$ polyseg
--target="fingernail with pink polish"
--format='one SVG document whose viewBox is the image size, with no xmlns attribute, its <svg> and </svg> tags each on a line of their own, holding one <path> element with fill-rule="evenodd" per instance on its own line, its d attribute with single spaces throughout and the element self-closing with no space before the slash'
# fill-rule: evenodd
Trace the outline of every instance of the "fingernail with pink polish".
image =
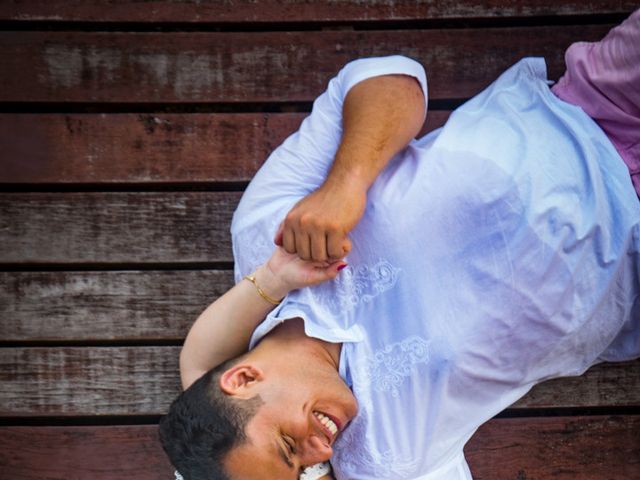
<svg viewBox="0 0 640 480">
<path fill-rule="evenodd" d="M 344 265 L 340 265 L 337 269 L 337 271 L 341 271 L 342 270 L 348 266 L 348 264 L 342 264 Z"/>
</svg>

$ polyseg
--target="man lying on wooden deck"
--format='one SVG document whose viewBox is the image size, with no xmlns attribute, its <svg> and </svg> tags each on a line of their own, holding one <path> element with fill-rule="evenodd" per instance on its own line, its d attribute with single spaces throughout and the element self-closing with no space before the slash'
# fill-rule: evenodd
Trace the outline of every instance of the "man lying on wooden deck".
<svg viewBox="0 0 640 480">
<path fill-rule="evenodd" d="M 306 478 L 460 480 L 472 478 L 462 448 L 479 426 L 523 396 L 537 383 L 553 377 L 579 375 L 597 362 L 629 360 L 640 356 L 640 170 L 640 14 L 639 10 L 598 44 L 574 44 L 567 53 L 567 73 L 550 91 L 542 58 L 522 59 L 477 96 L 456 110 L 443 128 L 415 141 L 426 114 L 427 84 L 424 69 L 413 60 L 398 56 L 362 59 L 347 64 L 318 99 L 301 128 L 276 149 L 245 192 L 232 223 L 237 285 L 205 310 L 192 327 L 180 356 L 184 391 L 161 423 L 161 439 L 172 462 L 185 479 L 296 479 L 309 466 L 330 460 L 333 473 L 320 466 Z"/>
</svg>

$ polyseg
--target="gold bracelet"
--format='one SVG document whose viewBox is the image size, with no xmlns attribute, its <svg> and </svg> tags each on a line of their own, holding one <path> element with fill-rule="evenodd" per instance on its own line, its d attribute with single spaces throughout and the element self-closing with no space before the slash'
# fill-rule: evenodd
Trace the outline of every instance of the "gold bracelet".
<svg viewBox="0 0 640 480">
<path fill-rule="evenodd" d="M 253 274 L 245 276 L 244 279 L 248 280 L 252 283 L 253 283 L 261 297 L 268 302 L 274 305 L 278 305 L 283 301 L 281 300 L 277 300 L 272 298 L 264 292 L 260 286 L 257 283 L 255 276 L 255 271 Z"/>
</svg>

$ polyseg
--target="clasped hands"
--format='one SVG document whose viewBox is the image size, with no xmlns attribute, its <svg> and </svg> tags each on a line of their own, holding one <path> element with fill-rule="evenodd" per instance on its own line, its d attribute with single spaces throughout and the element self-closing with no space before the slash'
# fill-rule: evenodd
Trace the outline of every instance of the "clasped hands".
<svg viewBox="0 0 640 480">
<path fill-rule="evenodd" d="M 351 251 L 351 242 L 348 237 L 349 232 L 353 229 L 363 215 L 366 204 L 366 187 L 354 185 L 335 185 L 326 182 L 319 188 L 298 202 L 289 212 L 281 224 L 274 240 L 275 244 L 282 247 L 289 253 L 298 255 L 301 259 L 317 262 L 326 262 L 331 263 L 344 258 Z"/>
<path fill-rule="evenodd" d="M 366 186 L 355 183 L 338 185 L 326 183 L 297 203 L 288 213 L 277 231 L 274 242 L 279 248 L 269 262 L 272 270 L 281 270 L 286 265 L 290 281 L 295 283 L 297 288 L 320 283 L 335 278 L 339 270 L 345 266 L 344 257 L 351 251 L 352 245 L 348 235 L 358 222 L 364 213 L 366 202 Z"/>
</svg>

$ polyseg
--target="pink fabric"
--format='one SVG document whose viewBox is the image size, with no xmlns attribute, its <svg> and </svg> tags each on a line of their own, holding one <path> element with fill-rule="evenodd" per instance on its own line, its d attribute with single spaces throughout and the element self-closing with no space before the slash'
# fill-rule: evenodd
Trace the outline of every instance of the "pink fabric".
<svg viewBox="0 0 640 480">
<path fill-rule="evenodd" d="M 635 190 L 640 197 L 640 10 L 637 10 L 619 26 L 611 30 L 601 41 L 593 43 L 581 42 L 572 44 L 565 53 L 566 71 L 563 77 L 552 87 L 552 91 L 563 100 L 580 107 L 597 122 L 612 142 L 629 169 Z"/>
</svg>

